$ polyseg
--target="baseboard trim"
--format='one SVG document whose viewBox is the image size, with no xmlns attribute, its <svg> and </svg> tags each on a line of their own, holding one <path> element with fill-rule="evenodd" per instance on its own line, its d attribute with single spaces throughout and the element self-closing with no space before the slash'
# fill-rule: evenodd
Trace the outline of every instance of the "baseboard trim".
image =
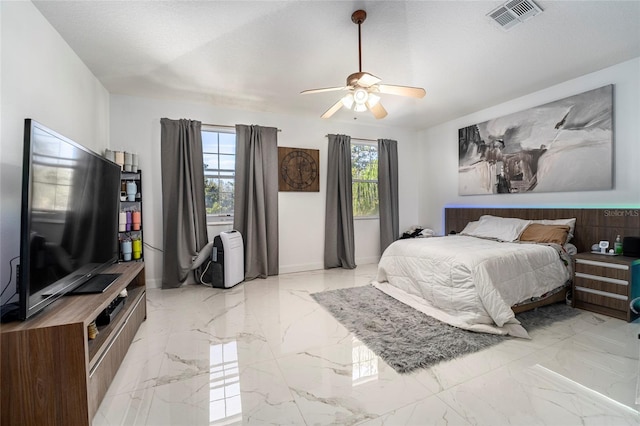
<svg viewBox="0 0 640 426">
<path fill-rule="evenodd" d="M 286 274 L 291 273 L 311 271 L 316 270 L 320 270 L 324 269 L 324 263 L 311 263 L 313 264 L 308 264 L 288 265 L 279 267 L 279 274 Z"/>
<path fill-rule="evenodd" d="M 375 264 L 379 263 L 380 257 L 381 256 L 374 256 L 370 257 L 356 258 L 356 265 L 358 265 L 363 264 L 361 265 L 370 264 Z"/>
<path fill-rule="evenodd" d="M 312 271 L 317 270 L 321 270 L 325 269 L 325 268 L 323 263 L 313 263 L 311 264 L 304 264 L 280 266 L 279 269 L 279 274 L 286 274 L 291 273 Z M 373 256 L 371 257 L 367 257 L 359 258 L 355 259 L 356 265 L 375 264 L 379 262 L 380 256 Z"/>
<path fill-rule="evenodd" d="M 162 288 L 162 280 L 160 279 L 146 279 L 146 287 L 149 288 Z"/>
<path fill-rule="evenodd" d="M 318 270 L 324 270 L 324 263 L 311 263 L 309 264 L 304 264 L 280 266 L 279 269 L 279 274 L 285 274 Z M 377 264 L 380 258 L 379 256 L 374 256 L 372 257 L 365 257 L 356 259 L 356 265 Z M 146 283 L 146 288 L 162 288 L 162 280 L 159 278 L 155 279 L 147 278 Z M 192 284 L 196 282 L 192 279 L 185 282 Z"/>
</svg>

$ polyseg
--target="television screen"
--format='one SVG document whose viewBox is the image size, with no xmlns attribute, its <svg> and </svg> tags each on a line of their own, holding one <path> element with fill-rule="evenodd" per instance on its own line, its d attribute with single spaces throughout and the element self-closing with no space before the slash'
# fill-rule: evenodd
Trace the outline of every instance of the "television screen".
<svg viewBox="0 0 640 426">
<path fill-rule="evenodd" d="M 25 119 L 21 232 L 19 296 L 19 317 L 24 320 L 41 310 L 59 297 L 78 287 L 118 259 L 118 222 L 120 179 L 120 167 L 112 162 L 31 119 Z"/>
</svg>

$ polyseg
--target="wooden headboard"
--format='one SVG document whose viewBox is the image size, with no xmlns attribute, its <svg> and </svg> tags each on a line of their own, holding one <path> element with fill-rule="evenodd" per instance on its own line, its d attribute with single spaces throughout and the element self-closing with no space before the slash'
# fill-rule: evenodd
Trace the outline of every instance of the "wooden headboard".
<svg viewBox="0 0 640 426">
<path fill-rule="evenodd" d="M 547 208 L 477 208 L 447 207 L 445 211 L 445 234 L 452 231 L 461 232 L 468 222 L 477 220 L 483 215 L 491 215 L 503 217 L 512 217 L 531 220 L 536 219 L 555 219 L 576 218 L 576 228 L 571 243 L 575 245 L 579 252 L 590 251 L 593 244 L 606 239 L 612 246 L 617 235 L 626 236 L 640 236 L 640 209 L 598 209 L 564 208 L 557 209 Z"/>
</svg>

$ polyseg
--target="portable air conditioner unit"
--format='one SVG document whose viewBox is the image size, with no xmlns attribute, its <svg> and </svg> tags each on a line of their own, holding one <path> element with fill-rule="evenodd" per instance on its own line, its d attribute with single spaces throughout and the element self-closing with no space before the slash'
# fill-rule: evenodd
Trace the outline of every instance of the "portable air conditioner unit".
<svg viewBox="0 0 640 426">
<path fill-rule="evenodd" d="M 218 288 L 229 288 L 234 286 L 244 280 L 244 249 L 242 236 L 239 231 L 234 231 L 223 232 L 214 238 L 211 262 L 212 274 L 212 286 Z"/>
</svg>

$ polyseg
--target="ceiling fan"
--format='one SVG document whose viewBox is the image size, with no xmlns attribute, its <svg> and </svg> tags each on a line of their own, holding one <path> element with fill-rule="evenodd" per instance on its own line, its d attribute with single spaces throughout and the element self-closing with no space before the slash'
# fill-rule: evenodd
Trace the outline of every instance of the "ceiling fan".
<svg viewBox="0 0 640 426">
<path fill-rule="evenodd" d="M 367 72 L 362 72 L 361 31 L 361 25 L 365 20 L 367 16 L 365 10 L 356 10 L 352 15 L 351 19 L 358 27 L 359 71 L 348 76 L 346 80 L 346 86 L 315 89 L 302 91 L 301 94 L 309 94 L 344 90 L 349 92 L 326 111 L 320 118 L 329 118 L 343 106 L 358 112 L 370 110 L 377 120 L 383 118 L 387 115 L 387 112 L 380 102 L 380 97 L 378 93 L 420 98 L 424 97 L 426 93 L 424 89 L 415 87 L 379 84 L 381 79 Z"/>
</svg>

